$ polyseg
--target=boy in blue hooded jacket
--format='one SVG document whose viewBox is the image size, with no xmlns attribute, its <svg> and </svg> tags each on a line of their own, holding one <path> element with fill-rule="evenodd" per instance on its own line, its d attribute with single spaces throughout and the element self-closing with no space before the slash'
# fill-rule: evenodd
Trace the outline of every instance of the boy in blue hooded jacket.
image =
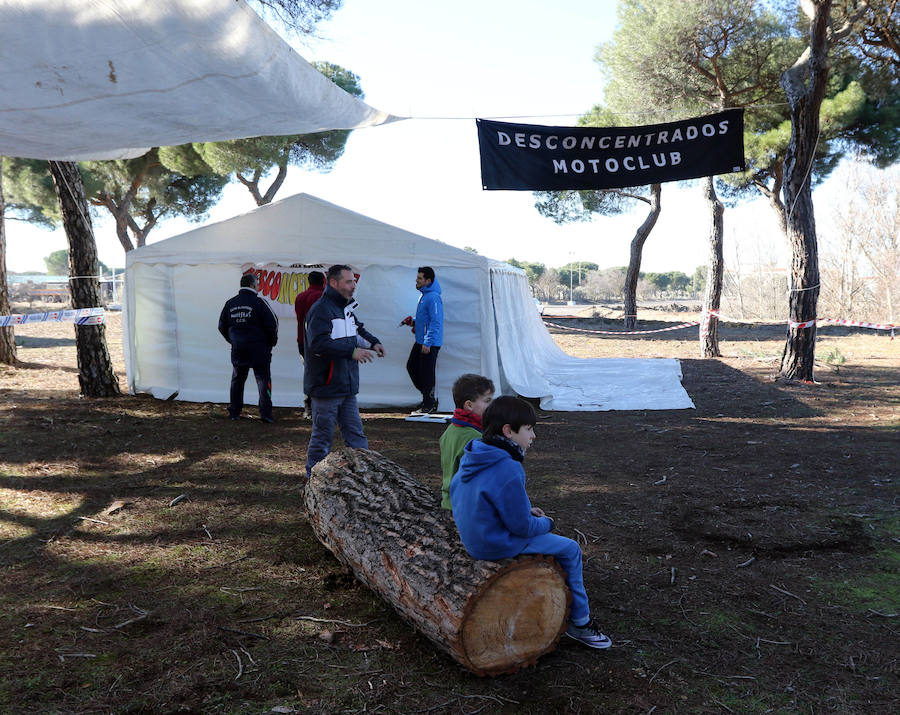
<svg viewBox="0 0 900 715">
<path fill-rule="evenodd" d="M 553 533 L 553 520 L 539 508 L 532 507 L 525 489 L 525 474 L 522 463 L 526 451 L 534 440 L 535 413 L 530 404 L 517 397 L 500 396 L 488 406 L 483 415 L 483 436 L 468 443 L 450 485 L 450 497 L 453 515 L 462 541 L 468 553 L 476 559 L 497 560 L 525 554 L 546 554 L 554 557 L 566 573 L 566 581 L 572 595 L 572 605 L 566 635 L 592 648 L 605 649 L 611 646 L 611 640 L 601 633 L 590 617 L 588 601 L 583 582 L 581 549 L 575 541 Z"/>
</svg>

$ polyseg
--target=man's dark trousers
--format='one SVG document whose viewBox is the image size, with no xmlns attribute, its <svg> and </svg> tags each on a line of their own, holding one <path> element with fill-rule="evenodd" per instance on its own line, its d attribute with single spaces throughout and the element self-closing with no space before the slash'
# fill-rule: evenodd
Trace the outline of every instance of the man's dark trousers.
<svg viewBox="0 0 900 715">
<path fill-rule="evenodd" d="M 272 419 L 271 378 L 271 352 L 261 354 L 257 351 L 245 351 L 232 348 L 232 358 L 233 371 L 230 388 L 230 397 L 229 416 L 238 417 L 242 412 L 244 393 L 244 387 L 250 370 L 252 367 L 259 392 L 259 400 L 258 405 L 261 418 L 266 419 Z"/>
<path fill-rule="evenodd" d="M 424 401 L 434 400 L 436 361 L 441 347 L 432 346 L 427 354 L 422 353 L 422 344 L 414 343 L 407 362 L 406 369 L 414 386 L 422 395 Z"/>
</svg>

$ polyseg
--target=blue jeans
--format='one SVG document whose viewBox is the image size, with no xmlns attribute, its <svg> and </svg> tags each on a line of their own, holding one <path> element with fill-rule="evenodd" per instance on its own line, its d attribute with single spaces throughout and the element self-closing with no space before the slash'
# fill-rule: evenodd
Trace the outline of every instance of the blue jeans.
<svg viewBox="0 0 900 715">
<path fill-rule="evenodd" d="M 544 554 L 552 556 L 557 560 L 566 574 L 566 582 L 572 595 L 572 602 L 569 620 L 575 624 L 582 625 L 590 620 L 590 615 L 587 595 L 585 590 L 582 571 L 582 553 L 579 544 L 571 539 L 552 533 L 547 533 L 531 539 L 527 545 L 520 553 L 525 554 Z"/>
<path fill-rule="evenodd" d="M 312 410 L 312 430 L 307 451 L 306 474 L 308 479 L 313 466 L 326 457 L 331 450 L 335 424 L 339 426 L 344 443 L 347 447 L 368 449 L 368 442 L 363 432 L 363 427 L 359 413 L 356 395 L 335 398 L 311 398 Z"/>
</svg>

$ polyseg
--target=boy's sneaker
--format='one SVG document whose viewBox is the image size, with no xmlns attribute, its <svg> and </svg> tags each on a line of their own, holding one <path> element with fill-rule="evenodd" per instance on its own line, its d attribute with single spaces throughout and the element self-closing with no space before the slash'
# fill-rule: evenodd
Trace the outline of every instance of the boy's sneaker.
<svg viewBox="0 0 900 715">
<path fill-rule="evenodd" d="M 430 414 L 435 414 L 438 410 L 438 401 L 439 400 L 435 399 L 429 403 L 424 404 L 421 410 L 421 414 L 425 415 Z"/>
<path fill-rule="evenodd" d="M 610 648 L 612 644 L 610 639 L 601 633 L 595 622 L 592 620 L 584 626 L 577 626 L 570 622 L 567 627 L 566 631 L 566 635 L 580 642 L 589 647 L 597 649 L 606 649 Z"/>
</svg>

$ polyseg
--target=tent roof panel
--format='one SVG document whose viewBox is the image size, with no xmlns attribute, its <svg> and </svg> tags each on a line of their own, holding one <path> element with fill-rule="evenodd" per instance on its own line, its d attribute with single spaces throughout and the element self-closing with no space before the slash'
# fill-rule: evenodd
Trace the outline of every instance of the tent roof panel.
<svg viewBox="0 0 900 715">
<path fill-rule="evenodd" d="M 0 155 L 49 159 L 96 159 L 138 156 L 151 147 L 256 136 L 289 135 L 376 125 L 399 119 L 371 107 L 339 88 L 302 58 L 242 1 L 216 0 L 40 0 L 4 0 L 0 48 L 0 98 Z"/>
<path fill-rule="evenodd" d="M 302 192 L 220 222 L 210 224 L 126 253 L 126 264 L 143 263 L 179 264 L 269 262 L 287 265 L 294 263 L 351 263 L 361 268 L 372 263 L 401 265 L 433 263 L 440 266 L 469 267 L 485 270 L 491 267 L 507 266 L 481 256 L 376 220 Z"/>
</svg>

